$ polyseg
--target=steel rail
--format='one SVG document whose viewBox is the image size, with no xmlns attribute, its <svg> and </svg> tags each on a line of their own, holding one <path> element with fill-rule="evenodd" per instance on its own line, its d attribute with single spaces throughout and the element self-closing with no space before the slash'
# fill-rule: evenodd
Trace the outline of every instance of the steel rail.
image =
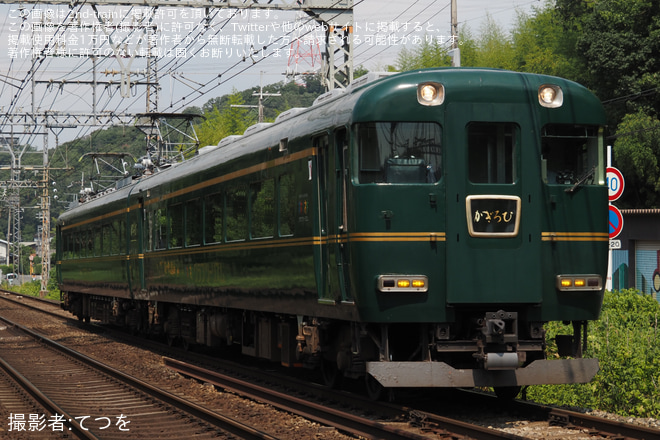
<svg viewBox="0 0 660 440">
<path fill-rule="evenodd" d="M 277 438 L 246 424 L 214 412 L 200 405 L 195 404 L 166 391 L 160 389 L 80 353 L 70 349 L 27 328 L 0 316 L 0 320 L 34 338 L 44 344 L 78 361 L 90 366 L 103 373 L 146 394 L 223 430 L 245 440 L 278 440 Z M 64 414 L 61 409 L 57 409 L 59 414 Z M 72 421 L 75 418 L 69 417 Z"/>
</svg>

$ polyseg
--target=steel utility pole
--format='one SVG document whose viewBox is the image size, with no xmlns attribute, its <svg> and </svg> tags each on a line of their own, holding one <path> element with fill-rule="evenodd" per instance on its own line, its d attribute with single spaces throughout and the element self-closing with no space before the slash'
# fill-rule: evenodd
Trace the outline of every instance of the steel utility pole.
<svg viewBox="0 0 660 440">
<path fill-rule="evenodd" d="M 460 59 L 460 51 L 458 43 L 458 31 L 457 8 L 457 0 L 451 0 L 451 24 L 452 42 L 452 46 L 450 52 L 452 59 L 452 67 L 460 67 L 461 64 Z"/>
</svg>

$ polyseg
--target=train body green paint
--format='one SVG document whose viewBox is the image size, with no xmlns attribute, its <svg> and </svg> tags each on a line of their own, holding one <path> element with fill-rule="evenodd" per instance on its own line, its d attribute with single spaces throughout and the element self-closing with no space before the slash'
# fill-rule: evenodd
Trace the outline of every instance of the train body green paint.
<svg viewBox="0 0 660 440">
<path fill-rule="evenodd" d="M 374 393 L 383 386 L 494 386 L 499 389 L 539 383 L 585 382 L 595 374 L 598 361 L 581 358 L 581 340 L 586 338 L 586 322 L 599 317 L 607 262 L 608 235 L 602 105 L 589 91 L 575 83 L 554 77 L 484 69 L 430 69 L 388 76 L 324 96 L 308 109 L 297 109 L 218 148 L 153 175 L 136 177 L 123 188 L 85 200 L 58 220 L 58 276 L 65 306 L 82 319 L 102 319 L 189 343 L 239 345 L 246 354 L 323 369 L 329 385 L 339 376 L 365 376 Z M 544 322 L 572 321 L 575 331 L 561 340 L 562 349 L 575 359 L 545 361 Z"/>
</svg>

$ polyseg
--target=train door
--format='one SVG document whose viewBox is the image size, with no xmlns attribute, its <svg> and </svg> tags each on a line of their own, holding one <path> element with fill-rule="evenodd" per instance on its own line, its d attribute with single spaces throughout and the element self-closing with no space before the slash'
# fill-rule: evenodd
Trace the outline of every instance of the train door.
<svg viewBox="0 0 660 440">
<path fill-rule="evenodd" d="M 353 301 L 350 293 L 348 273 L 348 222 L 346 198 L 348 173 L 346 160 L 348 146 L 347 131 L 344 127 L 335 131 L 331 143 L 328 135 L 321 136 L 314 139 L 314 146 L 317 151 L 317 192 L 320 239 L 315 255 L 317 259 L 317 286 L 319 293 L 319 301 L 328 304 L 336 304 L 343 301 Z"/>
<path fill-rule="evenodd" d="M 328 303 L 335 303 L 328 285 L 328 265 L 330 260 L 329 256 L 328 241 L 328 199 L 327 195 L 328 187 L 328 136 L 325 134 L 313 138 L 313 146 L 316 153 L 316 174 L 314 191 L 315 207 L 315 214 L 316 218 L 313 233 L 317 238 L 314 239 L 314 265 L 316 276 L 316 282 L 319 302 Z"/>
<path fill-rule="evenodd" d="M 540 183 L 537 155 L 537 145 L 529 118 L 514 105 L 500 104 L 491 106 L 487 104 L 475 105 L 458 103 L 449 105 L 447 111 L 447 138 L 452 140 L 451 148 L 447 149 L 447 273 L 454 275 L 447 278 L 447 302 L 452 303 L 477 304 L 498 303 L 494 307 L 508 303 L 541 303 L 542 294 L 541 289 L 529 290 L 526 286 L 535 284 L 528 281 L 540 279 L 542 265 L 540 247 L 541 228 Z"/>
<path fill-rule="evenodd" d="M 142 198 L 139 198 L 136 205 L 129 207 L 128 222 L 128 231 L 127 231 L 129 243 L 128 256 L 128 278 L 132 297 L 135 297 L 135 293 L 141 292 L 145 289 L 144 278 L 144 249 L 143 245 L 144 229 L 144 202 Z"/>
<path fill-rule="evenodd" d="M 348 213 L 347 194 L 349 181 L 348 160 L 348 141 L 346 127 L 335 130 L 334 137 L 334 185 L 334 194 L 330 211 L 334 217 L 333 228 L 332 232 L 334 236 L 333 244 L 334 261 L 337 272 L 331 276 L 334 286 L 331 286 L 341 301 L 352 302 L 349 277 L 349 268 Z"/>
</svg>

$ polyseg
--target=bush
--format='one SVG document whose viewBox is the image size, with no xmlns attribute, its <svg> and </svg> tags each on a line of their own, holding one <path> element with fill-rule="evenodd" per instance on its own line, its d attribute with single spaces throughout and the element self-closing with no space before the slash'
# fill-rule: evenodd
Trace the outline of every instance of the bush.
<svg viewBox="0 0 660 440">
<path fill-rule="evenodd" d="M 528 389 L 527 395 L 530 400 L 544 403 L 592 408 L 627 416 L 660 418 L 660 337 L 658 323 L 660 316 L 660 304 L 650 296 L 641 294 L 633 289 L 624 291 L 606 292 L 600 319 L 589 324 L 588 348 L 583 357 L 594 357 L 599 359 L 600 370 L 592 382 L 587 384 L 533 386 Z M 550 323 L 547 327 L 547 339 L 549 350 L 548 357 L 557 357 L 554 337 L 558 334 L 572 333 L 572 327 L 565 326 L 560 323 Z"/>
</svg>

